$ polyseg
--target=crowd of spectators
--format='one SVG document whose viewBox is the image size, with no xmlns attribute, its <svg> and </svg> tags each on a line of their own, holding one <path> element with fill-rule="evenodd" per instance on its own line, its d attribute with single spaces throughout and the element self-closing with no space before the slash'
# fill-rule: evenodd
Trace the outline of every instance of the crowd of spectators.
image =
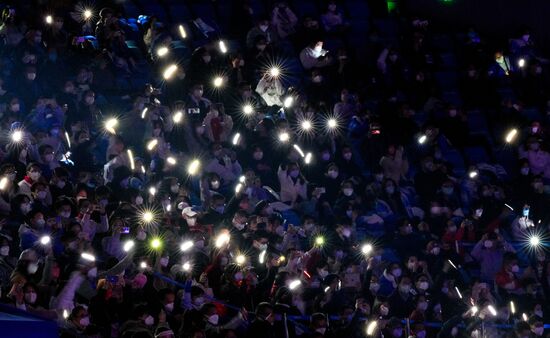
<svg viewBox="0 0 550 338">
<path fill-rule="evenodd" d="M 0 309 L 14 308 L 57 322 L 61 337 L 319 338 L 326 337 L 549 337 L 543 324 L 550 319 L 550 257 L 545 249 L 550 207 L 550 155 L 547 135 L 550 110 L 548 63 L 526 26 L 514 37 L 494 43 L 472 28 L 452 31 L 399 9 L 389 13 L 370 1 L 99 1 L 93 2 L 16 0 L 0 4 Z M 190 9 L 186 20 L 170 8 Z M 299 10 L 307 3 L 315 7 L 312 15 Z M 202 5 L 217 12 L 193 12 Z"/>
</svg>

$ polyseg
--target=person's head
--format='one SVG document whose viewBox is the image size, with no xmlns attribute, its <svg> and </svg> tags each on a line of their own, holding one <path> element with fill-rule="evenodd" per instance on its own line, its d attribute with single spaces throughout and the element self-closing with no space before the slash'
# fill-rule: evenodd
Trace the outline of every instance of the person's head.
<svg viewBox="0 0 550 338">
<path fill-rule="evenodd" d="M 298 164 L 299 163 L 289 163 L 287 167 L 287 172 L 289 176 L 293 178 L 297 178 L 300 174 L 300 168 Z"/>
<path fill-rule="evenodd" d="M 34 182 L 38 181 L 40 178 L 42 173 L 40 167 L 37 163 L 29 163 L 31 164 L 27 165 L 26 172 L 27 176 Z"/>
<path fill-rule="evenodd" d="M 207 303 L 202 306 L 201 311 L 202 314 L 205 321 L 211 325 L 216 326 L 218 325 L 219 321 L 219 316 L 215 305 L 211 303 Z"/>
<path fill-rule="evenodd" d="M 269 303 L 267 302 L 263 302 L 259 304 L 258 305 L 256 309 L 256 318 L 272 323 L 274 322 L 273 310 L 273 306 Z"/>
<path fill-rule="evenodd" d="M 267 250 L 270 236 L 269 233 L 263 230 L 259 230 L 254 233 L 253 243 L 253 247 L 261 251 Z"/>
<path fill-rule="evenodd" d="M 68 320 L 80 330 L 84 330 L 90 323 L 90 319 L 88 313 L 88 312 L 85 307 L 79 305 L 74 308 L 68 318 Z"/>
<path fill-rule="evenodd" d="M 518 338 L 527 338 L 531 337 L 531 327 L 529 323 L 525 321 L 518 321 L 515 326 L 514 329 L 515 333 Z"/>
<path fill-rule="evenodd" d="M 418 291 L 423 293 L 427 291 L 430 287 L 430 283 L 429 278 L 425 275 L 420 275 L 417 279 L 415 284 L 416 288 Z"/>
<path fill-rule="evenodd" d="M 327 10 L 330 12 L 334 12 L 332 13 L 336 12 L 337 8 L 337 5 L 335 1 L 329 1 L 327 5 Z"/>
<path fill-rule="evenodd" d="M 530 329 L 532 333 L 535 337 L 539 337 L 543 336 L 544 332 L 544 324 L 541 318 L 534 317 L 529 320 L 530 328 Z"/>
<path fill-rule="evenodd" d="M 324 335 L 326 331 L 328 325 L 326 316 L 324 314 L 320 313 L 313 313 L 310 320 L 310 325 L 313 331 L 318 332 Z"/>
<path fill-rule="evenodd" d="M 504 56 L 502 51 L 501 50 L 497 50 L 494 54 L 494 58 L 496 62 L 500 63 L 504 62 Z"/>
<path fill-rule="evenodd" d="M 191 87 L 191 94 L 193 97 L 194 98 L 198 100 L 202 98 L 204 92 L 203 85 L 201 84 L 196 84 Z"/>
<path fill-rule="evenodd" d="M 510 253 L 506 253 L 504 256 L 503 263 L 503 269 L 509 273 L 519 273 L 520 268 L 519 267 L 517 258 L 514 254 Z"/>
<path fill-rule="evenodd" d="M 408 276 L 403 276 L 400 281 L 398 285 L 398 290 L 402 296 L 408 296 L 410 293 L 412 286 L 412 281 L 410 277 Z"/>
<path fill-rule="evenodd" d="M 226 200 L 224 196 L 220 194 L 216 193 L 211 197 L 211 203 L 210 205 L 211 209 L 221 214 L 224 212 L 225 204 Z"/>
<path fill-rule="evenodd" d="M 163 306 L 164 310 L 168 313 L 169 313 L 173 312 L 174 308 L 175 296 L 175 292 L 169 289 L 163 289 L 159 291 L 159 300 Z"/>
</svg>

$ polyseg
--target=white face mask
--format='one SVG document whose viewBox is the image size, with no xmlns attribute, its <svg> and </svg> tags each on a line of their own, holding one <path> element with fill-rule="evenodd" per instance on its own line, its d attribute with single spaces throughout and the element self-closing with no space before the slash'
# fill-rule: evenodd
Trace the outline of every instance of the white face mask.
<svg viewBox="0 0 550 338">
<path fill-rule="evenodd" d="M 29 292 L 24 294 L 25 302 L 30 303 L 28 304 L 33 304 L 35 303 L 37 298 L 37 294 L 33 292 Z"/>
<path fill-rule="evenodd" d="M 136 236 L 136 240 L 137 239 L 141 241 L 145 240 L 146 238 L 146 232 L 141 230 L 139 231 L 138 232 Z"/>
<path fill-rule="evenodd" d="M 240 272 L 235 273 L 234 277 L 236 281 L 242 281 L 243 279 L 243 273 L 239 271 Z"/>
<path fill-rule="evenodd" d="M 165 304 L 164 307 L 167 312 L 172 312 L 174 309 L 174 304 L 173 302 L 171 303 Z"/>
<path fill-rule="evenodd" d="M 4 246 L 0 247 L 0 255 L 3 256 L 7 256 L 9 255 L 10 247 L 8 246 Z"/>
<path fill-rule="evenodd" d="M 245 228 L 245 224 L 240 223 L 236 223 L 235 225 L 234 223 L 234 227 L 238 230 L 240 231 L 244 229 Z"/>
<path fill-rule="evenodd" d="M 337 172 L 339 171 L 331 170 L 329 171 L 328 172 L 328 176 L 333 179 L 337 178 L 339 173 Z"/>
<path fill-rule="evenodd" d="M 429 283 L 425 281 L 423 281 L 418 283 L 418 289 L 426 291 L 429 287 Z"/>
<path fill-rule="evenodd" d="M 142 205 L 144 201 L 143 198 L 144 197 L 138 196 L 135 199 L 135 204 L 138 205 Z"/>
<path fill-rule="evenodd" d="M 376 293 L 377 293 L 380 288 L 380 287 L 379 283 L 371 283 L 369 289 L 371 292 Z"/>
<path fill-rule="evenodd" d="M 213 325 L 218 325 L 219 320 L 219 316 L 218 314 L 214 314 L 208 317 L 208 322 Z"/>
<path fill-rule="evenodd" d="M 389 311 L 389 310 L 386 306 L 382 305 L 380 308 L 380 313 L 383 317 L 384 316 L 388 315 Z"/>
<path fill-rule="evenodd" d="M 220 183 L 217 179 L 216 181 L 212 181 L 211 184 L 212 189 L 218 189 L 220 187 Z"/>
<path fill-rule="evenodd" d="M 266 32 L 268 28 L 268 25 L 260 25 L 259 27 L 262 32 Z"/>
<path fill-rule="evenodd" d="M 162 257 L 160 260 L 160 264 L 162 267 L 166 267 L 168 265 L 169 259 L 166 257 Z"/>
<path fill-rule="evenodd" d="M 170 189 L 173 194 L 174 192 L 174 194 L 179 192 L 179 185 L 175 184 L 176 185 L 171 185 Z"/>
<path fill-rule="evenodd" d="M 34 171 L 29 173 L 29 177 L 34 181 L 36 181 L 40 178 L 41 174 L 42 173 L 38 172 Z"/>
<path fill-rule="evenodd" d="M 63 218 L 69 218 L 71 216 L 71 212 L 67 211 L 64 211 L 60 213 L 60 216 Z"/>
<path fill-rule="evenodd" d="M 30 263 L 27 267 L 27 272 L 30 274 L 35 274 L 38 269 L 38 264 L 34 262 Z"/>
<path fill-rule="evenodd" d="M 205 297 L 198 297 L 193 300 L 193 304 L 198 307 L 205 303 L 204 298 Z"/>
<path fill-rule="evenodd" d="M 44 200 L 46 198 L 47 194 L 47 192 L 45 191 L 39 191 L 37 194 L 37 199 L 42 200 Z"/>
<path fill-rule="evenodd" d="M 97 267 L 94 267 L 89 270 L 88 269 L 87 276 L 91 279 L 95 279 L 97 276 Z"/>
<path fill-rule="evenodd" d="M 490 240 L 486 240 L 484 243 L 485 248 L 492 248 L 493 244 L 494 243 Z"/>
<path fill-rule="evenodd" d="M 319 277 L 321 277 L 323 280 L 327 275 L 328 277 L 329 272 L 326 270 L 323 269 L 318 271 Z"/>
<path fill-rule="evenodd" d="M 152 326 L 154 323 L 154 318 L 150 315 L 148 315 L 144 320 L 144 324 L 147 326 Z"/>
<path fill-rule="evenodd" d="M 90 323 L 90 319 L 87 315 L 86 317 L 81 318 L 79 322 L 81 326 L 87 327 Z"/>
<path fill-rule="evenodd" d="M 343 194 L 347 197 L 351 196 L 353 193 L 354 192 L 353 188 L 344 188 L 343 190 Z"/>
<path fill-rule="evenodd" d="M 323 335 L 324 335 L 326 331 L 326 327 L 322 327 L 324 328 L 317 328 L 316 331 L 317 332 Z"/>
</svg>

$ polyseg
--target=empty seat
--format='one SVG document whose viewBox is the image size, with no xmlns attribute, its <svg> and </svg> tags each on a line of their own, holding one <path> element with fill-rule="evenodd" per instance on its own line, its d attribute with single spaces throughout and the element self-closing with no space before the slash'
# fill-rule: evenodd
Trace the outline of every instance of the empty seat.
<svg viewBox="0 0 550 338">
<path fill-rule="evenodd" d="M 452 166 L 454 173 L 458 175 L 463 175 L 465 172 L 465 165 L 464 160 L 462 156 L 458 151 L 454 150 L 446 151 L 443 155 L 443 159 Z"/>
</svg>

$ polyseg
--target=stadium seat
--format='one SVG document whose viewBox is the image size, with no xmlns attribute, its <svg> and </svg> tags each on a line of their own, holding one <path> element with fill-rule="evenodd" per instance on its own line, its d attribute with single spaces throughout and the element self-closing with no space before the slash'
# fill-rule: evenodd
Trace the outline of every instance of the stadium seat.
<svg viewBox="0 0 550 338">
<path fill-rule="evenodd" d="M 487 133 L 488 129 L 488 126 L 487 121 L 485 117 L 482 113 L 476 112 L 472 112 L 467 115 L 468 128 L 469 126 L 470 133 Z"/>
<path fill-rule="evenodd" d="M 490 162 L 487 153 L 483 147 L 475 146 L 473 147 L 467 147 L 464 149 L 465 153 L 466 161 L 470 164 L 474 164 Z"/>
<path fill-rule="evenodd" d="M 443 155 L 443 159 L 451 165 L 455 174 L 460 176 L 464 174 L 466 170 L 464 160 L 462 156 L 458 151 L 454 150 L 446 151 Z"/>
</svg>

